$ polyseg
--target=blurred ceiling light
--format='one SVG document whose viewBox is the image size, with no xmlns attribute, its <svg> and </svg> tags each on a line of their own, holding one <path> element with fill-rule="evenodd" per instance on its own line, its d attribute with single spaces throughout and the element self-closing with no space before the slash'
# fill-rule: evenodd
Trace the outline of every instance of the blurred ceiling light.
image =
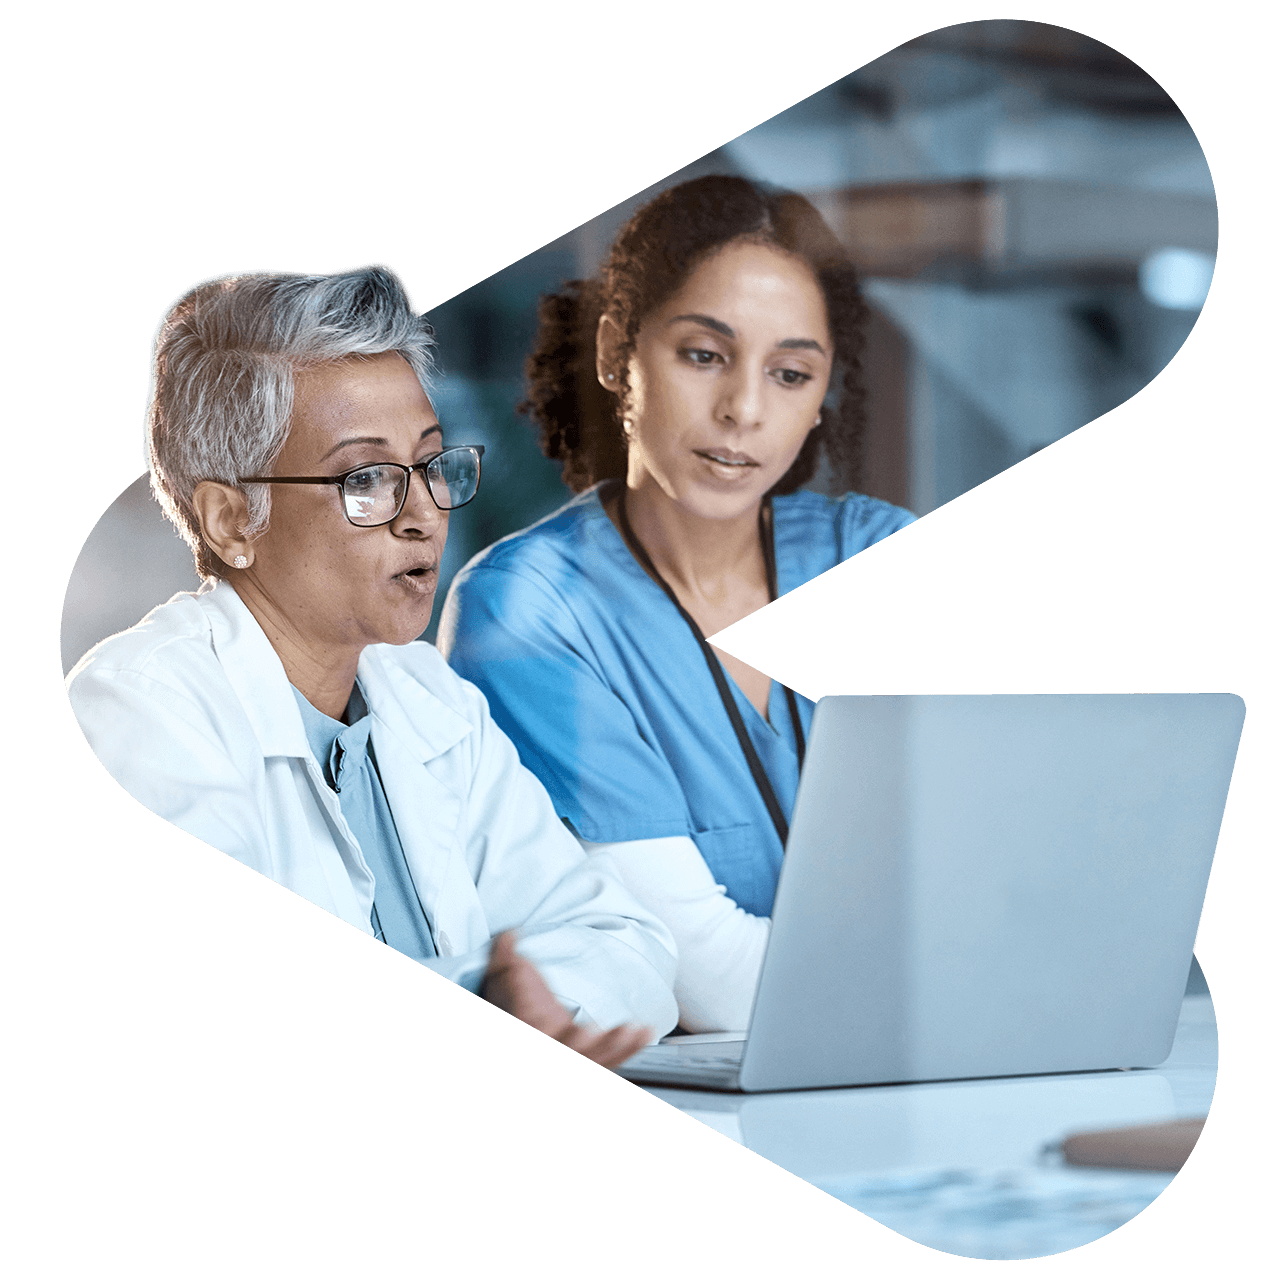
<svg viewBox="0 0 1280 1280">
<path fill-rule="evenodd" d="M 1139 268 L 1139 285 L 1144 296 L 1156 305 L 1167 309 L 1188 311 L 1199 310 L 1205 301 L 1214 269 L 1214 257 L 1206 253 L 1178 247 L 1166 247 L 1152 253 L 1144 259 Z"/>
</svg>

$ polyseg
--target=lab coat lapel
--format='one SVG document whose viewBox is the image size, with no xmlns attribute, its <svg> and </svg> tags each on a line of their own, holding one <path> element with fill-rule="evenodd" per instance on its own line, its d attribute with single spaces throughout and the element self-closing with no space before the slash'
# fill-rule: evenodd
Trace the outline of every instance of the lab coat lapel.
<svg viewBox="0 0 1280 1280">
<path fill-rule="evenodd" d="M 397 829 L 421 903 L 435 929 L 435 942 L 442 955 L 462 954 L 484 944 L 489 938 L 488 927 L 466 859 L 465 821 L 469 773 L 463 762 L 468 753 L 451 751 L 473 731 L 470 723 L 397 665 L 385 661 L 378 649 L 370 648 L 361 657 L 359 679 L 373 717 L 372 736 L 380 775 L 393 815 L 412 815 L 412 820 L 397 821 Z"/>
<path fill-rule="evenodd" d="M 290 756 L 299 760 L 315 798 L 328 815 L 333 841 L 331 853 L 318 843 L 315 848 L 332 899 L 331 911 L 370 933 L 369 915 L 373 900 L 374 879 L 336 798 L 325 782 L 314 758 L 284 666 L 255 618 L 230 585 L 222 582 L 196 596 L 209 619 L 214 649 L 258 741 L 265 759 Z M 274 878 L 292 886 L 294 860 L 304 855 L 287 836 L 279 853 Z"/>
<path fill-rule="evenodd" d="M 230 584 L 221 581 L 213 589 L 201 592 L 197 598 L 209 617 L 215 652 L 266 756 L 291 756 L 311 759 L 311 751 L 283 664 L 255 618 Z"/>
</svg>

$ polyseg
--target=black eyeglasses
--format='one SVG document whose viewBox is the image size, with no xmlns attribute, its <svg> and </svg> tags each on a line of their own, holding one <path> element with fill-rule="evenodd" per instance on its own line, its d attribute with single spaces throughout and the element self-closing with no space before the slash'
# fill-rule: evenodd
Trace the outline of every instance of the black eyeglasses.
<svg viewBox="0 0 1280 1280">
<path fill-rule="evenodd" d="M 404 507 L 413 471 L 422 472 L 431 499 L 441 511 L 455 510 L 469 503 L 478 491 L 484 446 L 454 446 L 412 465 L 384 463 L 363 466 L 335 476 L 317 477 L 243 477 L 241 483 L 332 484 L 342 491 L 344 512 L 349 522 L 360 527 L 377 527 L 394 521 Z"/>
</svg>

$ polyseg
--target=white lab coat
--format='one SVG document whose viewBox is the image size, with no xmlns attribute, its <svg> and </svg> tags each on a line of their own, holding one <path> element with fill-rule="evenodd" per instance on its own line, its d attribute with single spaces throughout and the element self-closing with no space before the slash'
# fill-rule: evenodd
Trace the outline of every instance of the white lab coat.
<svg viewBox="0 0 1280 1280">
<path fill-rule="evenodd" d="M 577 1018 L 605 1028 L 631 1021 L 665 1034 L 676 1022 L 674 944 L 666 927 L 634 900 L 603 861 L 590 861 L 557 817 L 542 785 L 520 763 L 512 743 L 492 721 L 483 695 L 449 668 L 432 645 L 371 646 L 362 653 L 357 674 L 372 717 L 371 737 L 383 785 L 419 898 L 432 924 L 440 957 L 429 966 L 474 988 L 484 968 L 492 935 L 517 928 L 520 951 L 536 964 L 553 992 Z M 368 933 L 374 877 L 312 753 L 284 668 L 263 631 L 231 586 L 224 583 L 196 594 L 181 594 L 87 654 L 68 677 L 68 692 L 81 727 L 104 766 L 142 805 Z"/>
</svg>

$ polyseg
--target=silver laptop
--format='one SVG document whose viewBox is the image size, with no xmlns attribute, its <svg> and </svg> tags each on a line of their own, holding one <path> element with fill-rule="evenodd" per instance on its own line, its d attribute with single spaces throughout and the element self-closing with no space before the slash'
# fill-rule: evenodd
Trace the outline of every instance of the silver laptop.
<svg viewBox="0 0 1280 1280">
<path fill-rule="evenodd" d="M 1170 1053 L 1244 715 L 1244 703 L 1230 694 L 864 696 L 823 698 L 816 710 L 748 1034 L 674 1037 L 640 1052 L 618 1070 L 633 1081 L 749 1092 L 1155 1066 Z"/>
</svg>

